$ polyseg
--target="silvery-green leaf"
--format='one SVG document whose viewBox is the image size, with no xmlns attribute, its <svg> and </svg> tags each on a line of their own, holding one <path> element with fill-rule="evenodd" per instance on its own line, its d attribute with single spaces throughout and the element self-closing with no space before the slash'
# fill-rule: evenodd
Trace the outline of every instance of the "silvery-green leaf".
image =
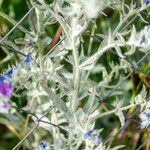
<svg viewBox="0 0 150 150">
<path fill-rule="evenodd" d="M 115 114 L 118 116 L 122 127 L 123 125 L 124 127 L 125 122 L 125 118 L 123 112 L 121 110 L 117 110 Z"/>
<path fill-rule="evenodd" d="M 146 88 L 144 85 L 141 91 L 133 100 L 133 101 L 130 102 L 132 103 L 136 103 L 136 104 L 141 106 L 141 109 L 143 109 L 144 105 L 145 107 L 147 93 Z"/>
<path fill-rule="evenodd" d="M 73 65 L 73 57 L 71 56 L 66 56 L 68 57 L 64 59 L 70 64 Z"/>
<path fill-rule="evenodd" d="M 122 106 L 123 102 L 121 101 L 122 102 L 118 102 L 115 114 L 117 115 L 120 121 L 122 127 L 123 125 L 124 127 L 125 122 L 125 118 L 123 113 L 121 109 L 120 109 Z"/>
<path fill-rule="evenodd" d="M 16 124 L 19 123 L 19 118 L 12 114 L 8 114 L 10 113 L 6 114 L 5 113 L 5 117 L 9 119 L 10 122 L 11 120 L 11 122 Z"/>
<path fill-rule="evenodd" d="M 93 69 L 90 71 L 94 74 L 101 72 L 105 67 L 101 64 L 97 64 L 99 65 L 95 65 Z"/>
<path fill-rule="evenodd" d="M 147 24 L 149 23 L 144 19 L 140 13 L 138 13 L 138 15 L 143 22 Z"/>
<path fill-rule="evenodd" d="M 87 91 L 83 91 L 79 96 L 80 101 L 81 100 L 87 96 L 88 94 L 88 92 Z"/>
<path fill-rule="evenodd" d="M 124 53 L 125 55 L 129 56 L 135 53 L 136 49 L 137 48 L 133 45 L 132 45 L 130 50 L 129 51 Z"/>
<path fill-rule="evenodd" d="M 93 105 L 95 98 L 95 90 L 93 89 L 90 94 L 90 96 L 87 102 L 83 108 L 83 111 L 87 114 L 88 114 L 92 111 L 93 107 Z"/>
<path fill-rule="evenodd" d="M 62 77 L 55 71 L 52 75 L 56 81 L 58 81 L 59 84 L 66 88 L 68 88 L 68 86 L 64 78 Z"/>
<path fill-rule="evenodd" d="M 115 49 L 117 53 L 120 58 L 124 58 L 126 57 L 122 54 L 121 49 L 119 46 L 115 46 Z"/>
<path fill-rule="evenodd" d="M 63 50 L 59 51 L 61 50 L 57 51 L 58 50 L 54 51 L 48 56 L 51 58 L 61 57 L 66 55 L 68 52 L 68 50 Z"/>
<path fill-rule="evenodd" d="M 52 131 L 50 130 L 54 127 L 53 126 L 47 123 L 41 122 L 39 122 L 39 126 L 49 131 Z M 43 117 L 42 120 L 42 121 L 49 122 L 51 121 L 46 117 Z M 39 118 L 43 116 L 42 114 L 39 115 L 37 114 L 35 115 Z M 34 117 L 31 118 L 36 122 L 37 122 L 37 119 Z"/>
<path fill-rule="evenodd" d="M 27 39 L 21 38 L 16 39 L 14 40 L 16 44 L 24 45 L 28 44 L 26 40 Z"/>
<path fill-rule="evenodd" d="M 90 70 L 94 68 L 94 63 L 84 66 L 83 66 L 79 69 L 84 70 Z"/>
<path fill-rule="evenodd" d="M 144 85 L 141 92 L 141 96 L 144 98 L 146 98 L 147 95 L 147 91 L 145 86 Z"/>
<path fill-rule="evenodd" d="M 61 8 L 63 6 L 64 0 L 56 0 L 56 2 Z"/>
<path fill-rule="evenodd" d="M 127 43 L 127 44 L 132 45 L 136 44 L 135 43 L 136 37 L 136 29 L 134 25 L 131 32 L 131 35 L 128 42 Z"/>
<path fill-rule="evenodd" d="M 120 150 L 118 149 L 123 150 L 121 149 L 126 147 L 127 146 L 123 145 L 120 145 L 116 146 L 112 148 L 108 149 L 111 150 Z"/>
<path fill-rule="evenodd" d="M 73 74 L 71 72 L 67 71 L 63 71 L 63 73 L 62 73 L 65 78 L 68 79 L 73 79 Z"/>
<path fill-rule="evenodd" d="M 93 68 L 95 61 L 96 63 L 97 58 L 96 54 L 94 57 L 92 56 L 82 63 L 79 67 L 81 69 L 85 70 L 89 70 Z"/>
<path fill-rule="evenodd" d="M 104 54 L 105 52 L 115 46 L 113 45 L 115 44 L 108 44 L 108 45 L 102 48 L 100 47 L 97 52 L 82 63 L 79 67 L 80 69 L 84 68 L 82 69 L 87 68 L 92 68 L 94 63 L 96 62 L 98 58 Z"/>
<path fill-rule="evenodd" d="M 7 62 L 12 59 L 12 58 L 14 55 L 15 54 L 10 54 L 8 55 L 4 58 L 5 59 L 0 60 L 0 64 L 6 63 Z"/>
<path fill-rule="evenodd" d="M 69 113 L 70 112 L 68 108 L 61 98 L 59 98 L 59 96 L 54 93 L 50 88 L 46 87 L 44 87 L 45 90 L 49 97 L 53 102 L 54 106 L 60 110 L 61 112 L 65 113 Z"/>
<path fill-rule="evenodd" d="M 82 120 L 83 116 L 84 118 L 84 113 L 82 109 L 80 107 L 75 113 L 75 118 L 76 116 L 77 120 Z"/>
<path fill-rule="evenodd" d="M 13 42 L 11 41 L 6 40 L 8 41 L 5 41 L 4 43 L 12 48 L 13 48 L 14 51 L 18 51 L 19 52 L 20 51 L 20 47 Z"/>
<path fill-rule="evenodd" d="M 31 3 L 36 9 L 43 10 L 45 9 L 41 3 L 42 2 L 38 2 L 35 0 L 31 0 Z"/>
<path fill-rule="evenodd" d="M 119 42 L 124 43 L 125 43 L 125 40 L 121 34 L 117 34 L 117 39 L 118 37 Z"/>
</svg>

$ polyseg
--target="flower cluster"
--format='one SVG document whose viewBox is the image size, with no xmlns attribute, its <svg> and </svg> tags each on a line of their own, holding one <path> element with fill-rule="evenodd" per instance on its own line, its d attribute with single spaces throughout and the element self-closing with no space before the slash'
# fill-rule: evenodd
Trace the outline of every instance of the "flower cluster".
<svg viewBox="0 0 150 150">
<path fill-rule="evenodd" d="M 3 75 L 0 75 L 0 112 L 4 113 L 8 113 L 9 107 L 10 107 L 9 102 L 10 97 L 12 97 L 13 93 L 13 79 L 12 79 L 15 72 L 13 71 L 18 69 L 14 68 L 10 68 L 10 69 L 3 73 Z M 32 60 L 31 53 L 27 54 L 24 58 L 24 62 L 25 64 L 29 64 L 31 61 Z"/>
<path fill-rule="evenodd" d="M 140 115 L 141 122 L 140 126 L 143 130 L 143 128 L 147 128 L 150 124 L 150 111 L 145 111 L 147 112 L 142 112 Z"/>
</svg>

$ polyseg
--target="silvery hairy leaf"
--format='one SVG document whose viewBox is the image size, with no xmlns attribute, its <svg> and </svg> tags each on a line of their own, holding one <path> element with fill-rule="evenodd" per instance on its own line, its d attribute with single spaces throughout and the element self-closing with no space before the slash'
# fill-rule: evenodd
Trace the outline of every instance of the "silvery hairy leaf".
<svg viewBox="0 0 150 150">
<path fill-rule="evenodd" d="M 86 114 L 90 114 L 92 111 L 95 98 L 95 90 L 93 89 L 90 94 L 89 98 L 83 109 L 83 110 Z"/>
<path fill-rule="evenodd" d="M 79 67 L 81 70 L 84 69 L 82 70 L 86 69 L 84 70 L 88 69 L 92 69 L 94 65 L 98 58 L 102 56 L 105 52 L 114 47 L 114 44 L 113 43 L 108 45 L 107 46 L 102 48 L 100 47 L 97 52 L 82 63 L 81 62 L 81 66 L 80 64 Z"/>
<path fill-rule="evenodd" d="M 127 146 L 124 145 L 120 145 L 116 146 L 112 148 L 108 149 L 111 150 L 121 150 Z"/>
<path fill-rule="evenodd" d="M 58 110 L 64 113 L 65 114 L 70 114 L 70 112 L 68 108 L 61 98 L 59 98 L 59 96 L 54 93 L 50 88 L 46 87 L 44 87 L 44 89 L 48 95 L 50 100 L 52 100 L 55 107 L 59 109 Z"/>
<path fill-rule="evenodd" d="M 120 109 L 122 106 L 122 101 L 118 103 L 115 114 L 117 115 L 120 121 L 122 128 L 124 126 L 125 122 L 125 118 L 123 113 L 121 109 Z"/>
</svg>

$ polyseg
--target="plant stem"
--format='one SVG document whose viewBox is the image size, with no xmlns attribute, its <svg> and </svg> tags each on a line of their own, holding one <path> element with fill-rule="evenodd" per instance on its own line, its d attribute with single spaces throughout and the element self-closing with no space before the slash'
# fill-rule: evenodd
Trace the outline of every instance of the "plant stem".
<svg viewBox="0 0 150 150">
<path fill-rule="evenodd" d="M 79 102 L 78 97 L 79 83 L 79 71 L 78 56 L 78 52 L 77 52 L 75 39 L 72 39 L 73 53 L 74 64 L 73 67 L 73 95 L 71 103 L 71 109 L 73 112 L 77 109 Z"/>
<path fill-rule="evenodd" d="M 43 37 L 44 31 L 43 25 L 44 23 L 44 19 L 43 21 L 44 16 L 42 15 L 44 15 L 42 11 L 38 9 L 35 8 L 36 15 L 37 19 L 37 26 L 38 38 L 37 43 L 39 55 L 43 54 L 44 50 L 44 45 L 42 37 Z"/>
<path fill-rule="evenodd" d="M 92 28 L 91 35 L 89 43 L 88 51 L 88 55 L 90 55 L 93 41 L 93 37 L 96 29 L 96 20 L 94 20 L 93 27 Z"/>
</svg>

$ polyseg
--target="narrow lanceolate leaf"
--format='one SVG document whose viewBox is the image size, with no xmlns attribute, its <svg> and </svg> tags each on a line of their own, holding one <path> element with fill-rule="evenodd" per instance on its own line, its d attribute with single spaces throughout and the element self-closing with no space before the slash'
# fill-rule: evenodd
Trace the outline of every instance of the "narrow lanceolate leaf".
<svg viewBox="0 0 150 150">
<path fill-rule="evenodd" d="M 124 57 L 125 59 L 125 55 L 121 52 L 121 48 L 117 46 L 115 46 L 115 49 L 119 57 L 123 59 Z"/>
<path fill-rule="evenodd" d="M 92 60 L 91 61 L 88 65 L 87 63 L 86 65 L 81 67 L 80 69 L 85 70 L 92 70 L 94 68 L 94 64 L 96 61 L 96 59 Z"/>
<path fill-rule="evenodd" d="M 85 113 L 86 113 L 88 114 L 92 112 L 94 102 L 95 98 L 95 92 L 94 88 L 91 92 L 91 94 L 88 100 L 83 109 Z"/>
<path fill-rule="evenodd" d="M 59 98 L 59 96 L 54 93 L 50 88 L 46 87 L 44 87 L 45 90 L 49 97 L 53 102 L 53 105 L 59 109 L 57 110 L 59 110 L 64 113 L 69 113 L 70 112 L 68 108 L 61 98 Z"/>
<path fill-rule="evenodd" d="M 123 112 L 118 108 L 115 114 L 117 115 L 120 121 L 122 127 L 123 125 L 124 127 L 125 122 L 125 118 Z"/>
<path fill-rule="evenodd" d="M 119 145 L 117 146 L 116 146 L 110 149 L 111 150 L 120 150 L 126 147 L 125 145 Z"/>
<path fill-rule="evenodd" d="M 114 44 L 110 44 L 105 47 L 101 49 L 102 48 L 99 48 L 97 53 L 96 53 L 81 64 L 79 67 L 81 70 L 88 70 L 92 69 L 94 65 L 98 58 L 102 56 L 105 52 L 114 47 Z"/>
</svg>

